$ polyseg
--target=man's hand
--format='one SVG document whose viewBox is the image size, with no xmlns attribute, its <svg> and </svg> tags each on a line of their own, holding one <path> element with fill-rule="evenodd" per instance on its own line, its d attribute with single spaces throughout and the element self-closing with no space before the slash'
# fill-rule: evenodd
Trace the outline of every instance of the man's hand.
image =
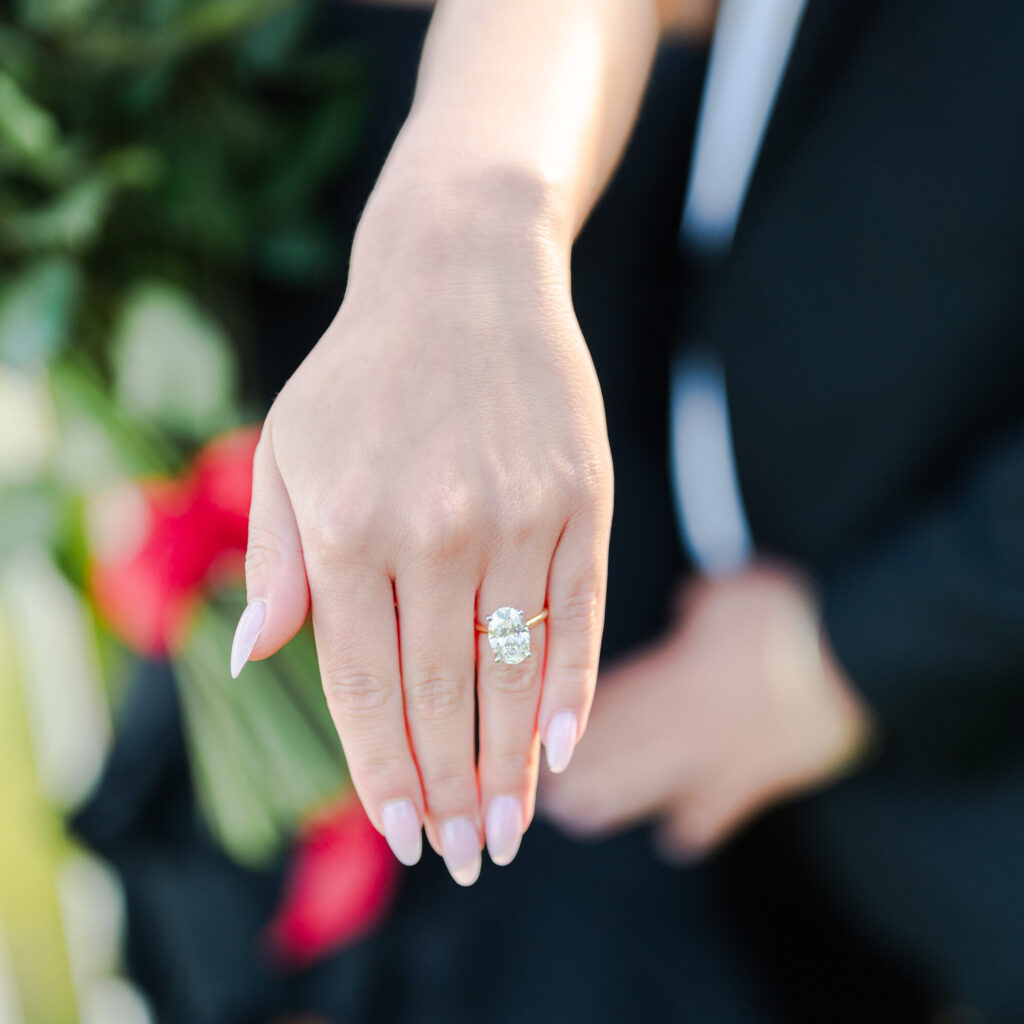
<svg viewBox="0 0 1024 1024">
<path fill-rule="evenodd" d="M 649 818 L 662 819 L 661 846 L 667 853 L 690 857 L 709 851 L 760 811 L 783 798 L 823 785 L 847 769 L 865 749 L 870 732 L 868 713 L 832 658 L 821 633 L 813 594 L 798 573 L 779 567 L 756 566 L 728 580 L 692 582 L 681 590 L 675 624 L 659 642 L 602 673 L 586 736 L 567 775 L 546 779 L 541 798 L 541 810 L 572 833 L 604 833 Z"/>
</svg>

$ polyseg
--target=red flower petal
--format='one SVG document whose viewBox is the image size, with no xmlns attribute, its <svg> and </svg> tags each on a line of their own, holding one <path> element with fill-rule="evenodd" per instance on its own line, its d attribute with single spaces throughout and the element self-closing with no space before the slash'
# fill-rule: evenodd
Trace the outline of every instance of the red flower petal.
<svg viewBox="0 0 1024 1024">
<path fill-rule="evenodd" d="M 139 547 L 94 562 L 89 573 L 90 588 L 97 607 L 123 639 L 136 649 L 148 655 L 162 655 L 172 648 L 181 637 L 201 583 L 220 547 L 220 531 L 203 513 L 198 490 L 191 479 L 172 481 L 149 481 L 142 486 L 148 513 L 148 529 Z"/>
<path fill-rule="evenodd" d="M 141 543 L 131 550 L 96 557 L 89 571 L 89 585 L 96 605 L 118 634 L 134 649 L 151 656 L 165 655 L 177 648 L 183 638 L 191 610 L 208 582 L 242 577 L 242 563 L 247 541 L 247 522 L 252 480 L 252 460 L 259 434 L 258 428 L 248 426 L 215 439 L 200 452 L 191 471 L 176 479 L 153 479 L 142 484 L 148 515 L 148 527 Z"/>
<path fill-rule="evenodd" d="M 266 933 L 272 956 L 290 966 L 299 968 L 366 935 L 382 918 L 392 903 L 401 869 L 384 840 L 368 820 L 358 800 L 352 794 L 339 810 L 310 822 L 296 848 L 282 901 Z"/>
<path fill-rule="evenodd" d="M 246 550 L 248 516 L 251 498 L 253 458 L 260 434 L 260 427 L 249 426 L 234 430 L 211 441 L 199 454 L 195 462 L 195 473 L 200 491 L 218 518 L 224 547 Z"/>
</svg>

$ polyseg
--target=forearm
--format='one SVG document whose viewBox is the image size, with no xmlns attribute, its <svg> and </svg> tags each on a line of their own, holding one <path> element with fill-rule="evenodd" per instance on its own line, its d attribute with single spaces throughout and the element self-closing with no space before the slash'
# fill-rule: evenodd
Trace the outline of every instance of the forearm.
<svg viewBox="0 0 1024 1024">
<path fill-rule="evenodd" d="M 378 184 L 377 193 L 389 198 L 410 191 L 471 196 L 489 188 L 515 206 L 533 206 L 553 238 L 569 246 L 611 174 L 631 129 L 651 65 L 660 30 L 659 4 L 650 0 L 440 0 L 425 45 L 413 107 Z"/>
</svg>

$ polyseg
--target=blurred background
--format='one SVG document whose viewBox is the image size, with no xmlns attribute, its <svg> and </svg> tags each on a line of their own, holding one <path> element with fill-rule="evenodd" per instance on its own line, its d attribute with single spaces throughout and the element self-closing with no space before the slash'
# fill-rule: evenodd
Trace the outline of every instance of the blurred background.
<svg viewBox="0 0 1024 1024">
<path fill-rule="evenodd" d="M 22 0 L 0 7 L 0 778 L 0 1023 L 132 1024 L 152 1019 L 152 1008 L 124 975 L 125 895 L 115 871 L 80 841 L 80 828 L 116 862 L 118 842 L 152 796 L 131 766 L 136 807 L 122 785 L 116 806 L 94 798 L 105 761 L 137 688 L 148 691 L 140 706 L 180 704 L 203 829 L 226 862 L 259 872 L 300 858 L 304 838 L 341 853 L 351 889 L 324 896 L 315 864 L 298 872 L 298 897 L 283 901 L 267 944 L 283 960 L 308 957 L 362 932 L 387 901 L 394 872 L 348 799 L 344 767 L 319 695 L 311 638 L 299 637 L 272 669 L 261 665 L 243 681 L 252 700 L 238 701 L 227 677 L 227 650 L 239 608 L 251 455 L 266 403 L 332 316 L 343 290 L 350 230 L 381 156 L 384 131 L 369 124 L 368 111 L 407 103 L 422 21 L 286 0 Z M 385 37 L 395 74 L 386 74 L 374 48 Z M 162 749 L 151 747 L 154 779 Z"/>
</svg>

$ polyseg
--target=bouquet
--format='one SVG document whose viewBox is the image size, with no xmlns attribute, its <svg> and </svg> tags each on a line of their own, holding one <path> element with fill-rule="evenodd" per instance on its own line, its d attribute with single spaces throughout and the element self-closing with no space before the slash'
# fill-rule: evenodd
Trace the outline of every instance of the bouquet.
<svg viewBox="0 0 1024 1024">
<path fill-rule="evenodd" d="M 170 0 L 144 5 L 80 0 L 23 0 L 0 30 L 0 565 L 28 552 L 60 577 L 80 602 L 112 705 L 134 656 L 168 658 L 178 682 L 194 787 L 209 832 L 231 858 L 256 867 L 292 849 L 292 872 L 267 936 L 280 956 L 299 965 L 364 933 L 382 914 L 394 892 L 396 866 L 355 800 L 322 696 L 312 635 L 305 631 L 270 661 L 250 665 L 242 679 L 231 681 L 227 664 L 233 623 L 242 604 L 242 564 L 258 409 L 245 395 L 241 369 L 251 342 L 243 295 L 254 279 L 313 287 L 344 275 L 344 243 L 332 237 L 317 209 L 322 191 L 354 153 L 360 139 L 364 69 L 352 53 L 313 45 L 318 7 L 302 0 Z"/>
</svg>

